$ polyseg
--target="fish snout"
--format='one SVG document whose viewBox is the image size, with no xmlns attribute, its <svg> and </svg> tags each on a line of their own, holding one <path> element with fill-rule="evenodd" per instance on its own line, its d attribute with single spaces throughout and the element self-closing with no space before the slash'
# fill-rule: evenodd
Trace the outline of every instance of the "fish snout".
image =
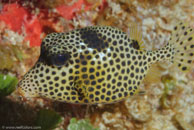
<svg viewBox="0 0 194 130">
<path fill-rule="evenodd" d="M 17 91 L 19 94 L 20 95 L 24 98 L 38 97 L 38 95 L 37 84 L 34 82 L 30 82 L 30 79 L 29 78 L 25 78 L 19 82 L 17 87 Z"/>
</svg>

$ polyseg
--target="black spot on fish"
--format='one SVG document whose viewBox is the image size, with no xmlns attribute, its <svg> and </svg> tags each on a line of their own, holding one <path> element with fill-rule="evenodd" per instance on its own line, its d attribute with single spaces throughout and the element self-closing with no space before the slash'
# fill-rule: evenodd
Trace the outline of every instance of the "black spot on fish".
<svg viewBox="0 0 194 130">
<path fill-rule="evenodd" d="M 139 44 L 137 40 L 132 40 L 132 43 L 129 45 L 132 47 L 139 50 L 140 48 Z"/>
<path fill-rule="evenodd" d="M 96 49 L 99 51 L 100 51 L 105 48 L 108 47 L 108 43 L 104 41 L 107 39 L 106 36 L 102 36 L 100 35 L 95 31 L 91 29 L 87 29 L 87 28 L 85 29 L 81 29 L 80 33 L 81 35 L 81 37 L 83 40 L 88 46 L 88 47 Z"/>
</svg>

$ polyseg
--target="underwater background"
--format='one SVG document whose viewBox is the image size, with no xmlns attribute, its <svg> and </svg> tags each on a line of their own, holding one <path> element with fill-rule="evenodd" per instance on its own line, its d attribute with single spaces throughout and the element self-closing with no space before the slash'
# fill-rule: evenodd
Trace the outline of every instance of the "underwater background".
<svg viewBox="0 0 194 130">
<path fill-rule="evenodd" d="M 28 70 L 33 67 L 40 54 L 40 47 L 42 39 L 48 34 L 54 32 L 67 32 L 77 28 L 81 28 L 96 25 L 104 25 L 117 27 L 125 32 L 129 35 L 131 26 L 137 26 L 140 30 L 143 43 L 143 49 L 148 50 L 156 50 L 163 47 L 167 42 L 174 27 L 180 20 L 188 23 L 194 28 L 194 0 L 54 0 L 0 0 L 0 129 L 40 129 L 47 130 L 52 129 L 61 130 L 65 129 L 72 130 L 84 129 L 89 130 L 95 129 L 102 130 L 194 130 L 194 66 L 186 73 L 181 72 L 176 66 L 168 62 L 160 62 L 153 64 L 140 87 L 140 93 L 123 101 L 111 104 L 86 105 L 72 104 L 64 103 L 41 98 L 30 98 L 27 100 L 23 99 L 17 92 L 16 85 Z"/>
</svg>

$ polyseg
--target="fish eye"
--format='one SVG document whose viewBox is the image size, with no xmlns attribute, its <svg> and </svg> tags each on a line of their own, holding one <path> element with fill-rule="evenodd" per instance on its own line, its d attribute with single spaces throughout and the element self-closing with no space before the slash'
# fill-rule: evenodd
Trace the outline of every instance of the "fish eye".
<svg viewBox="0 0 194 130">
<path fill-rule="evenodd" d="M 46 54 L 41 55 L 39 60 L 43 61 L 44 62 L 48 65 L 51 65 L 59 67 L 65 65 L 69 59 L 70 58 L 70 54 L 67 52 L 61 52 L 63 53 L 59 53 L 55 54 L 57 53 L 52 54 L 48 55 L 50 54 L 46 55 Z"/>
<path fill-rule="evenodd" d="M 62 54 L 57 54 L 53 55 L 50 57 L 49 58 L 50 64 L 52 65 L 61 66 L 65 64 L 68 60 L 70 57 L 69 53 L 66 53 Z"/>
</svg>

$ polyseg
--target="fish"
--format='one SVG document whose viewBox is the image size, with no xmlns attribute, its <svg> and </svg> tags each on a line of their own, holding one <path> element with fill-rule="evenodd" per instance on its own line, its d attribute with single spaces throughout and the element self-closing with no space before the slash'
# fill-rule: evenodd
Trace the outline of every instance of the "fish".
<svg viewBox="0 0 194 130">
<path fill-rule="evenodd" d="M 55 101 L 59 101 L 67 103 L 80 104 L 100 104 L 98 103 L 107 104 L 117 102 L 125 99 L 138 93 L 139 87 L 147 73 L 153 63 L 167 60 L 175 64 L 181 71 L 186 72 L 191 68 L 194 57 L 194 32 L 193 28 L 183 22 L 179 22 L 173 29 L 170 39 L 166 45 L 160 49 L 153 51 L 147 51 L 141 48 L 142 40 L 136 35 L 134 33 L 139 31 L 131 31 L 132 35 L 128 35 L 121 30 L 114 27 L 106 26 L 91 26 L 79 29 L 77 29 L 64 33 L 52 33 L 47 35 L 43 40 L 40 49 L 41 51 L 40 56 L 35 65 L 27 72 L 19 83 L 17 89 L 23 97 L 33 98 L 36 97 L 47 98 Z"/>
</svg>

